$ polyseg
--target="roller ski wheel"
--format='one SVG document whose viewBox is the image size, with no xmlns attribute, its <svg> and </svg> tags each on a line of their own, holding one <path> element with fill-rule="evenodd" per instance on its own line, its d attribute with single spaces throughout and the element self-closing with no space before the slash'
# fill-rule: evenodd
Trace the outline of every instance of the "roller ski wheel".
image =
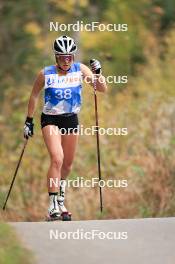
<svg viewBox="0 0 175 264">
<path fill-rule="evenodd" d="M 71 213 L 69 212 L 63 212 L 61 213 L 62 221 L 71 221 Z"/>
<path fill-rule="evenodd" d="M 62 220 L 62 216 L 58 214 L 55 214 L 51 215 L 47 215 L 46 220 L 47 222 L 56 221 Z"/>
</svg>

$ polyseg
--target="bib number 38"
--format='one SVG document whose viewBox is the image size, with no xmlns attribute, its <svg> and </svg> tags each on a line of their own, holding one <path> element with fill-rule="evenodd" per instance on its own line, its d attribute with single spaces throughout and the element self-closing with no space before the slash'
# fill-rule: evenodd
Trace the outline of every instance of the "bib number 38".
<svg viewBox="0 0 175 264">
<path fill-rule="evenodd" d="M 72 89 L 66 89 L 62 90 L 56 90 L 55 92 L 56 96 L 54 96 L 58 99 L 70 99 L 72 97 L 71 90 Z"/>
</svg>

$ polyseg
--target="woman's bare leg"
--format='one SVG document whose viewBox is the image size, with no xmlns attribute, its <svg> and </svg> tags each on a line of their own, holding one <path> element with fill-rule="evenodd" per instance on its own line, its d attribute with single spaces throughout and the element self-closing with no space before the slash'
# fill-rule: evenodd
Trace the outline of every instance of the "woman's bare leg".
<svg viewBox="0 0 175 264">
<path fill-rule="evenodd" d="M 46 125 L 42 130 L 43 137 L 49 153 L 50 157 L 50 166 L 47 175 L 47 182 L 48 192 L 51 193 L 55 193 L 59 191 L 59 185 L 61 177 L 61 169 L 63 162 L 63 151 L 61 143 L 61 136 L 58 132 L 58 135 L 55 133 L 50 134 L 50 131 L 51 127 L 56 127 L 52 125 Z M 53 182 L 55 183 L 58 185 L 54 185 Z M 50 184 L 52 181 L 52 187 Z"/>
<path fill-rule="evenodd" d="M 61 174 L 61 179 L 64 180 L 66 179 L 71 170 L 73 161 L 74 159 L 76 148 L 78 140 L 78 135 L 72 134 L 68 134 L 70 135 L 62 135 L 62 142 L 61 142 L 64 155 L 63 164 L 62 163 Z"/>
</svg>

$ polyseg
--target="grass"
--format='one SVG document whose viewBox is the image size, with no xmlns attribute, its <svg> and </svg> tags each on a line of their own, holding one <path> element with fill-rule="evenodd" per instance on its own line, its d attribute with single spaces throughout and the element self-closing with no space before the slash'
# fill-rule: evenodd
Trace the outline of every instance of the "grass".
<svg viewBox="0 0 175 264">
<path fill-rule="evenodd" d="M 33 257 L 29 251 L 23 247 L 21 243 L 19 241 L 15 233 L 12 228 L 8 224 L 1 222 L 0 223 L 0 263 L 3 264 L 23 264 L 21 263 L 29 264 L 34 263 L 34 261 Z"/>
</svg>

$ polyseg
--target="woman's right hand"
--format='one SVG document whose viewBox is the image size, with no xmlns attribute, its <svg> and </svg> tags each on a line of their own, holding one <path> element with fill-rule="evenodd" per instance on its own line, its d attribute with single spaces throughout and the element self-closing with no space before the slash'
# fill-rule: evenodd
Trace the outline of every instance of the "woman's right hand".
<svg viewBox="0 0 175 264">
<path fill-rule="evenodd" d="M 30 137 L 28 136 L 32 137 L 34 133 L 33 132 L 34 129 L 33 118 L 29 117 L 27 117 L 24 125 L 24 138 L 27 139 Z"/>
</svg>

